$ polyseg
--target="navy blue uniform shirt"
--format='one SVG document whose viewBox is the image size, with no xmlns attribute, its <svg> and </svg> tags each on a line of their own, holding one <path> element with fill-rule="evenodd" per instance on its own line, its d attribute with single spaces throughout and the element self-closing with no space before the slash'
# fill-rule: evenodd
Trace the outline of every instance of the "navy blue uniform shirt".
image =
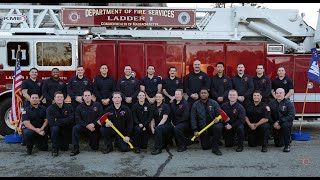
<svg viewBox="0 0 320 180">
<path fill-rule="evenodd" d="M 156 94 L 158 90 L 158 84 L 161 84 L 161 78 L 157 76 L 153 76 L 151 79 L 147 76 L 146 76 L 141 79 L 141 85 L 145 86 L 145 91 L 150 98 L 153 98 Z"/>
<path fill-rule="evenodd" d="M 31 124 L 36 128 L 41 128 L 43 124 L 45 119 L 46 119 L 46 108 L 40 105 L 36 108 L 31 105 L 30 104 L 22 113 L 22 121 L 30 121 Z"/>
<path fill-rule="evenodd" d="M 238 92 L 238 96 L 243 96 L 248 100 L 252 99 L 252 95 L 254 90 L 254 86 L 253 82 L 252 77 L 246 74 L 245 74 L 241 77 L 237 74 L 232 78 L 232 82 L 233 88 L 234 89 Z"/>
<path fill-rule="evenodd" d="M 62 107 L 61 108 L 59 107 L 55 104 L 50 105 L 47 109 L 46 112 L 46 114 L 48 121 L 50 127 L 54 126 L 65 127 L 63 126 L 68 126 L 74 124 L 74 112 L 73 107 L 69 104 L 64 103 Z"/>
<path fill-rule="evenodd" d="M 75 100 L 75 96 L 83 96 L 83 92 L 86 90 L 88 90 L 92 92 L 92 83 L 88 78 L 84 77 L 81 79 L 78 78 L 78 76 L 71 78 L 68 83 L 67 88 L 67 92 L 69 96 L 70 96 L 72 100 Z"/>
<path fill-rule="evenodd" d="M 112 94 L 115 90 L 116 92 L 116 83 L 114 79 L 110 76 L 103 77 L 102 75 L 99 75 L 94 78 L 93 86 L 94 92 L 94 93 L 96 97 L 98 102 L 101 102 L 102 99 L 107 99 L 108 97 L 111 101 L 112 97 Z"/>
<path fill-rule="evenodd" d="M 245 119 L 246 113 L 244 108 L 240 103 L 236 102 L 232 105 L 231 106 L 230 102 L 226 102 L 221 105 L 221 109 L 227 114 L 230 119 L 227 123 L 231 125 L 232 127 L 236 126 L 240 124 L 244 124 L 245 123 Z"/>
<path fill-rule="evenodd" d="M 54 93 L 58 91 L 61 91 L 64 95 L 65 98 L 67 95 L 67 87 L 65 82 L 59 78 L 60 79 L 56 80 L 51 77 L 43 82 L 42 89 L 42 94 L 48 103 L 51 104 L 54 99 Z"/>
<path fill-rule="evenodd" d="M 175 94 L 175 90 L 178 89 L 182 89 L 183 87 L 181 78 L 177 77 L 173 78 L 175 79 L 170 79 L 170 76 L 169 76 L 163 80 L 162 83 L 163 86 L 162 89 L 165 89 L 170 96 L 174 96 Z"/>
</svg>

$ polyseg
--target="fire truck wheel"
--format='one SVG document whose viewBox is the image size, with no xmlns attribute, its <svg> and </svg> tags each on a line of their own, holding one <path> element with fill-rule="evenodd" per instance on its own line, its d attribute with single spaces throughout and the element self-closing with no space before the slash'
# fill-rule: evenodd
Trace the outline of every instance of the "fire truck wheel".
<svg viewBox="0 0 320 180">
<path fill-rule="evenodd" d="M 5 99 L 0 107 L 0 134 L 3 136 L 10 134 L 12 134 L 14 131 L 14 126 L 10 125 L 10 116 L 11 100 L 12 99 L 8 98 L 6 99 Z"/>
</svg>

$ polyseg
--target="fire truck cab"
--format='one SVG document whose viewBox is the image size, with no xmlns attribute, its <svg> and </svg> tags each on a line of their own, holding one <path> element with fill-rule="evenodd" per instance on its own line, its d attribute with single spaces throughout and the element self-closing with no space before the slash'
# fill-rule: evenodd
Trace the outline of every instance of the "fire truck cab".
<svg viewBox="0 0 320 180">
<path fill-rule="evenodd" d="M 265 68 L 265 74 L 274 79 L 277 74 L 277 68 L 281 66 L 285 67 L 287 76 L 293 80 L 295 92 L 291 100 L 295 104 L 297 118 L 301 116 L 305 97 L 306 87 L 308 86 L 304 116 L 313 117 L 320 117 L 320 85 L 310 81 L 308 85 L 307 74 L 311 57 L 310 50 L 314 47 L 319 47 L 320 37 L 320 23 L 318 18 L 317 31 L 305 23 L 298 10 L 286 9 L 259 9 L 252 7 L 215 8 L 200 8 L 194 9 L 158 7 L 75 6 L 7 5 L 1 5 L 0 11 L 0 135 L 12 134 L 14 128 L 10 123 L 9 115 L 11 107 L 12 85 L 18 44 L 21 46 L 21 64 L 23 79 L 29 79 L 29 68 L 36 67 L 39 71 L 39 78 L 43 80 L 50 77 L 52 68 L 56 67 L 60 69 L 60 77 L 66 82 L 75 75 L 75 68 L 80 64 L 85 67 L 85 76 L 92 79 L 100 73 L 99 68 L 101 64 L 106 64 L 110 67 L 108 74 L 118 79 L 124 76 L 123 69 L 125 65 L 130 64 L 138 79 L 146 75 L 147 65 L 154 65 L 158 76 L 167 77 L 169 66 L 175 66 L 178 71 L 178 76 L 182 78 L 192 71 L 192 62 L 198 59 L 202 62 L 201 69 L 211 77 L 216 74 L 215 66 L 220 60 L 226 64 L 225 71 L 229 77 L 235 76 L 237 64 L 242 63 L 246 66 L 245 73 L 254 76 L 256 72 L 256 65 L 263 64 Z"/>
</svg>

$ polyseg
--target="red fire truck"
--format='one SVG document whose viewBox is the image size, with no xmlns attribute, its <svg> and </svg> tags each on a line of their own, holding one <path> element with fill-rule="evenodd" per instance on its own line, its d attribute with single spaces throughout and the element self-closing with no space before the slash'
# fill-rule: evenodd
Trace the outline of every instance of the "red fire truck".
<svg viewBox="0 0 320 180">
<path fill-rule="evenodd" d="M 286 9 L 259 9 L 251 7 L 213 8 L 188 9 L 184 8 L 146 7 L 81 6 L 57 6 L 1 5 L 0 10 L 0 135 L 12 134 L 14 128 L 9 124 L 9 114 L 11 106 L 12 85 L 17 48 L 20 44 L 22 55 L 21 62 L 23 78 L 27 80 L 30 67 L 36 67 L 39 71 L 39 78 L 44 79 L 50 77 L 52 68 L 57 66 L 61 72 L 61 78 L 67 82 L 75 73 L 76 66 L 80 64 L 85 67 L 85 75 L 92 79 L 99 73 L 99 68 L 102 63 L 109 65 L 109 74 L 117 79 L 124 77 L 123 69 L 126 64 L 131 65 L 138 79 L 146 75 L 146 69 L 148 65 L 155 65 L 156 75 L 163 77 L 167 76 L 169 66 L 177 67 L 179 77 L 183 77 L 192 71 L 192 64 L 194 60 L 200 60 L 202 64 L 201 69 L 206 72 L 212 77 L 216 73 L 215 66 L 220 60 L 226 64 L 226 73 L 231 77 L 236 74 L 236 65 L 243 62 L 246 68 L 245 73 L 255 75 L 256 64 L 261 64 L 265 65 L 265 73 L 272 79 L 276 78 L 277 67 L 284 66 L 286 70 L 286 75 L 293 80 L 295 93 L 291 99 L 295 105 L 297 113 L 297 117 L 301 116 L 307 83 L 307 74 L 311 58 L 310 49 L 319 45 L 320 39 L 320 33 L 306 24 L 298 10 Z M 309 81 L 304 116 L 315 117 L 320 116 L 320 89 L 319 84 Z M 318 31 L 320 26 L 318 21 Z"/>
</svg>

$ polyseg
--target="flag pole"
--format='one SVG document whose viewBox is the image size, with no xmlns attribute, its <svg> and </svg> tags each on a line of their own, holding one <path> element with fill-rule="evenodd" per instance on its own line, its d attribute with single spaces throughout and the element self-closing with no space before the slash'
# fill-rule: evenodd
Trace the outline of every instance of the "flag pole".
<svg viewBox="0 0 320 180">
<path fill-rule="evenodd" d="M 302 112 L 302 118 L 301 116 L 302 120 L 300 122 L 299 132 L 301 132 L 303 118 L 305 109 L 306 99 L 309 87 L 308 89 L 309 82 L 309 78 L 308 80 L 306 90 L 305 97 L 304 98 L 304 102 Z"/>
</svg>

